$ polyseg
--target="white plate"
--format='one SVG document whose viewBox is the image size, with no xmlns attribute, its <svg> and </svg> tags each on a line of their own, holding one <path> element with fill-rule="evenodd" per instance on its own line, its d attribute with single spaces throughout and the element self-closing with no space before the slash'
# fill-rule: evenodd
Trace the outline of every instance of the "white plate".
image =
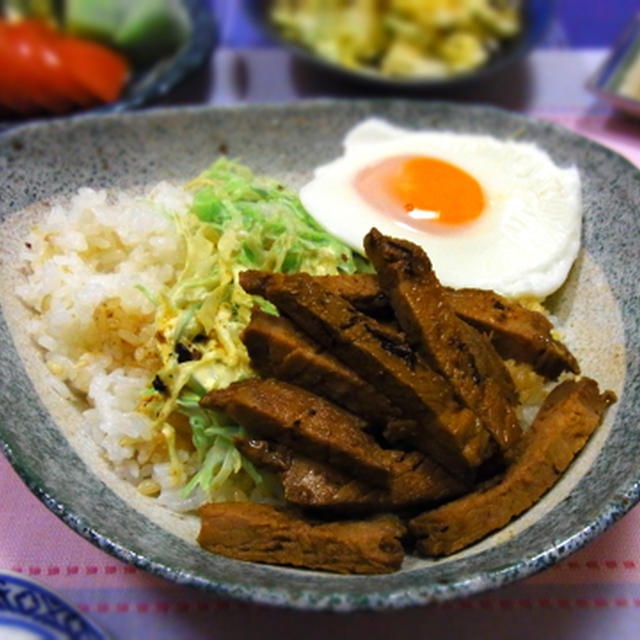
<svg viewBox="0 0 640 640">
<path fill-rule="evenodd" d="M 108 640 L 108 636 L 100 630 L 73 605 L 41 583 L 17 573 L 0 571 L 0 639 L 5 640 Z"/>
</svg>

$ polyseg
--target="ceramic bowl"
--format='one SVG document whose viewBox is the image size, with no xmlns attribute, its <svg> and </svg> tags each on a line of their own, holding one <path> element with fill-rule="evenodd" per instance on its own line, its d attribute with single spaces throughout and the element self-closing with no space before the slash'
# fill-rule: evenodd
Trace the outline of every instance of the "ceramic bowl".
<svg viewBox="0 0 640 640">
<path fill-rule="evenodd" d="M 554 0 L 522 0 L 523 25 L 519 34 L 514 38 L 503 45 L 497 53 L 492 56 L 486 64 L 477 69 L 443 78 L 425 77 L 405 78 L 393 77 L 349 68 L 321 57 L 309 49 L 284 37 L 270 19 L 269 15 L 273 0 L 247 0 L 246 5 L 256 25 L 260 28 L 270 41 L 291 51 L 295 57 L 308 65 L 341 81 L 379 90 L 406 92 L 435 91 L 472 85 L 483 81 L 523 60 L 543 38 L 554 12 Z"/>
<path fill-rule="evenodd" d="M 189 16 L 191 24 L 191 31 L 187 42 L 170 57 L 160 60 L 150 67 L 143 70 L 134 76 L 118 101 L 100 108 L 99 112 L 118 112 L 132 109 L 150 103 L 167 95 L 188 75 L 204 64 L 208 59 L 217 42 L 217 33 L 207 0 L 181 0 Z"/>
<path fill-rule="evenodd" d="M 18 573 L 2 570 L 0 574 L 0 588 L 2 592 L 0 603 L 0 636 L 5 640 L 36 640 L 40 639 L 71 640 L 109 640 L 108 636 L 75 606 L 43 583 Z"/>
<path fill-rule="evenodd" d="M 602 99 L 612 104 L 616 109 L 636 117 L 640 117 L 640 11 L 634 17 L 619 36 L 602 65 L 587 82 L 587 88 Z"/>
<path fill-rule="evenodd" d="M 208 59 L 217 41 L 217 31 L 207 0 L 181 0 L 190 20 L 191 30 L 187 41 L 174 53 L 134 72 L 130 80 L 118 100 L 89 110 L 93 113 L 121 112 L 142 106 L 165 97 L 186 77 L 204 64 Z M 20 118 L 16 117 L 0 121 L 0 129 L 20 123 Z M 42 116 L 42 119 L 55 117 Z"/>
<path fill-rule="evenodd" d="M 303 609 L 347 610 L 397 608 L 462 597 L 506 584 L 543 569 L 581 547 L 623 515 L 638 500 L 640 488 L 640 322 L 640 218 L 640 174 L 632 164 L 614 152 L 558 126 L 491 108 L 395 100 L 391 101 L 314 101 L 292 104 L 173 109 L 82 117 L 14 128 L 0 136 L 0 370 L 0 439 L 5 455 L 32 491 L 73 529 L 105 551 L 169 580 L 205 589 L 222 596 Z M 13 292 L 22 275 L 17 267 L 27 231 L 52 202 L 64 201 L 82 185 L 137 191 L 160 180 L 187 181 L 209 165 L 222 150 L 260 172 L 271 174 L 297 189 L 309 178 L 314 167 L 339 155 L 344 134 L 358 122 L 372 114 L 404 126 L 491 134 L 500 138 L 536 142 L 561 166 L 577 165 L 581 175 L 584 218 L 581 252 L 566 284 L 547 302 L 584 371 L 620 397 L 603 423 L 557 485 L 538 504 L 507 527 L 462 552 L 439 561 L 408 557 L 398 573 L 376 576 L 344 576 L 236 561 L 207 553 L 197 546 L 198 519 L 169 513 L 115 477 L 92 442 L 80 431 L 78 410 L 55 395 L 48 384 L 41 355 L 22 328 L 29 315 Z"/>
</svg>

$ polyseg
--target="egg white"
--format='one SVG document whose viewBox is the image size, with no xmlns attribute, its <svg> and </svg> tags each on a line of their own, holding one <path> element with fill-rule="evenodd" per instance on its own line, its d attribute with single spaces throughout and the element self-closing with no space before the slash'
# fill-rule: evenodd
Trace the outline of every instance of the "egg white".
<svg viewBox="0 0 640 640">
<path fill-rule="evenodd" d="M 313 178 L 300 190 L 300 197 L 308 212 L 333 234 L 360 252 L 364 236 L 374 226 L 387 235 L 404 238 L 422 246 L 430 258 L 439 279 L 446 286 L 492 289 L 508 297 L 543 299 L 562 285 L 579 251 L 581 224 L 581 198 L 579 173 L 575 167 L 563 168 L 557 167 L 547 153 L 532 143 L 500 140 L 491 136 L 432 131 L 412 131 L 394 126 L 378 119 L 369 119 L 356 126 L 345 136 L 343 156 L 315 170 Z M 355 178 L 361 170 L 387 158 L 403 155 L 418 155 L 438 158 L 461 168 L 476 179 L 484 191 L 486 207 L 482 215 L 474 221 L 429 232 L 414 229 L 378 210 L 359 195 L 355 187 Z"/>
</svg>

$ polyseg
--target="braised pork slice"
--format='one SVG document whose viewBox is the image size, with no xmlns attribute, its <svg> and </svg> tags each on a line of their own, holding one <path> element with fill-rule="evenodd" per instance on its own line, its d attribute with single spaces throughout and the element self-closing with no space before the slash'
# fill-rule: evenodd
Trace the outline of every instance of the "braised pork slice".
<svg viewBox="0 0 640 640">
<path fill-rule="evenodd" d="M 596 381 L 585 377 L 577 381 L 571 380 L 560 383 L 546 398 L 529 430 L 521 441 L 519 457 L 508 470 L 500 483 L 485 491 L 473 493 L 416 517 L 409 522 L 409 529 L 416 538 L 418 551 L 428 556 L 448 555 L 464 548 L 507 524 L 511 519 L 525 511 L 541 498 L 553 485 L 601 422 L 605 411 L 617 399 L 611 391 L 600 394 Z"/>
<path fill-rule="evenodd" d="M 389 309 L 389 302 L 387 297 L 380 287 L 377 275 L 373 273 L 357 273 L 349 274 L 314 276 L 318 283 L 340 296 L 350 301 L 353 306 L 360 310 L 372 315 L 382 314 L 386 316 Z"/>
<path fill-rule="evenodd" d="M 378 516 L 369 520 L 323 523 L 311 522 L 293 513 L 264 504 L 245 502 L 241 503 L 209 503 L 200 508 L 201 527 L 198 539 L 199 544 L 208 551 L 228 557 L 249 561 L 325 570 L 343 574 L 372 574 L 389 573 L 398 570 L 405 556 L 401 540 L 406 528 L 397 517 L 389 515 Z"/>
<path fill-rule="evenodd" d="M 311 276 L 316 282 L 333 293 L 348 300 L 356 308 L 371 315 L 375 315 L 377 311 L 384 311 L 389 310 L 389 302 L 387 297 L 380 287 L 376 273 L 355 273 L 348 274 Z M 265 296 L 266 288 L 269 281 L 269 273 L 255 270 L 248 270 L 244 276 L 245 289 L 255 295 Z"/>
<path fill-rule="evenodd" d="M 381 395 L 376 389 L 339 360 L 325 351 L 318 344 L 296 329 L 290 321 L 283 317 L 279 317 L 254 308 L 249 322 L 241 337 L 247 349 L 253 365 L 263 376 L 276 378 L 293 383 L 327 399 L 363 418 L 372 425 L 384 425 L 387 421 L 398 417 L 400 413 L 385 396 Z"/>
<path fill-rule="evenodd" d="M 431 504 L 458 496 L 469 490 L 462 482 L 449 474 L 438 465 L 418 452 L 408 453 L 394 450 L 391 466 L 391 479 L 388 489 L 380 489 L 355 479 L 348 474 L 298 454 L 280 444 L 263 440 L 239 437 L 233 441 L 239 451 L 259 468 L 264 468 L 276 473 L 282 483 L 286 500 L 300 507 L 339 513 L 358 514 L 397 510 L 412 506 Z"/>
<path fill-rule="evenodd" d="M 423 350 L 425 354 L 448 379 L 458 394 L 477 415 L 504 453 L 508 453 L 521 437 L 521 428 L 513 407 L 517 399 L 513 382 L 502 361 L 487 339 L 457 316 L 432 268 L 432 264 L 424 251 L 414 243 L 385 236 L 374 228 L 365 236 L 364 245 L 366 253 L 376 269 L 381 287 L 389 299 L 398 321 L 412 343 Z"/>
<path fill-rule="evenodd" d="M 553 326 L 543 313 L 527 308 L 518 302 L 509 300 L 492 291 L 469 288 L 456 289 L 445 288 L 447 298 L 459 317 L 489 337 L 494 347 L 502 358 L 530 364 L 536 372 L 548 379 L 555 379 L 563 372 L 580 373 L 578 362 L 566 346 L 553 336 Z M 390 303 L 380 287 L 376 274 L 343 274 L 328 276 L 316 276 L 317 281 L 338 295 L 344 297 L 362 312 L 383 316 L 385 307 Z"/>
<path fill-rule="evenodd" d="M 362 430 L 367 425 L 359 418 L 343 410 L 326 400 L 299 387 L 274 379 L 248 379 L 233 384 L 223 389 L 210 391 L 201 399 L 200 404 L 205 407 L 223 410 L 240 424 L 260 436 L 275 440 L 307 456 L 344 470 L 374 485 L 387 487 L 390 480 L 391 453 L 381 448 L 372 437 Z"/>
<path fill-rule="evenodd" d="M 276 442 L 251 437 L 241 436 L 235 436 L 233 440 L 234 445 L 242 455 L 258 467 L 277 473 L 285 472 L 291 465 L 292 458 L 296 455 L 290 448 Z"/>
<path fill-rule="evenodd" d="M 476 289 L 447 289 L 447 297 L 458 316 L 479 330 L 490 335 L 493 346 L 503 358 L 531 364 L 536 372 L 549 379 L 555 379 L 564 371 L 578 374 L 580 370 L 577 360 L 563 343 L 553 337 L 553 325 L 543 314 L 511 301 L 493 292 Z"/>
<path fill-rule="evenodd" d="M 474 470 L 495 453 L 494 443 L 474 413 L 459 403 L 449 382 L 431 369 L 415 354 L 402 335 L 358 311 L 343 298 L 324 288 L 308 274 L 267 274 L 263 272 L 245 271 L 240 274 L 240 284 L 250 293 L 259 293 L 274 304 L 299 327 L 376 388 L 430 435 L 423 440 L 428 448 L 426 452 L 448 469 L 463 474 Z"/>
</svg>

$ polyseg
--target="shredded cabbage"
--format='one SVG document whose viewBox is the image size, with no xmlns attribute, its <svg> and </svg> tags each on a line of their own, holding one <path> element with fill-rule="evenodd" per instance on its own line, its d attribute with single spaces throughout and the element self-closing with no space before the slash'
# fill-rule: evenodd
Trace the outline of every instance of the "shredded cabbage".
<svg viewBox="0 0 640 640">
<path fill-rule="evenodd" d="M 273 179 L 254 175 L 246 166 L 223 157 L 186 186 L 194 194 L 190 214 L 172 217 L 185 246 L 184 267 L 171 289 L 163 292 L 142 291 L 156 306 L 156 332 L 157 350 L 163 364 L 156 374 L 152 388 L 143 397 L 143 410 L 153 416 L 167 441 L 172 472 L 177 483 L 183 484 L 185 497 L 198 486 L 210 501 L 230 477 L 242 474 L 254 486 L 261 482 L 261 476 L 234 446 L 233 437 L 245 432 L 221 413 L 204 409 L 197 403 L 204 393 L 213 388 L 222 388 L 234 381 L 255 375 L 239 335 L 249 321 L 252 308 L 256 303 L 275 314 L 276 310 L 263 300 L 246 293 L 238 283 L 238 273 L 248 268 L 285 272 L 304 271 L 314 274 L 350 273 L 368 269 L 367 262 L 329 234 L 305 211 L 296 194 Z M 176 435 L 171 418 L 176 412 L 188 418 L 198 463 L 196 470 L 188 470 L 176 454 Z"/>
</svg>

